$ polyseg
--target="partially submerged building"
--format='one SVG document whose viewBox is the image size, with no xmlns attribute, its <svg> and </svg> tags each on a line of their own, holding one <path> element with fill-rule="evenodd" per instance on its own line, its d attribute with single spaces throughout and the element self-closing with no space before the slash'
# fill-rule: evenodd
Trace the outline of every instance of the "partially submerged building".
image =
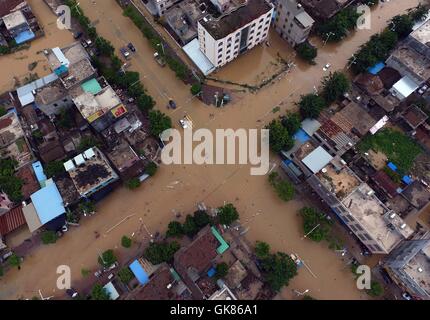
<svg viewBox="0 0 430 320">
<path fill-rule="evenodd" d="M 18 162 L 17 169 L 24 166 L 32 161 L 34 157 L 18 117 L 15 112 L 9 112 L 9 113 L 0 118 L 0 158 L 10 158 Z"/>
<path fill-rule="evenodd" d="M 313 18 L 308 14 L 300 3 L 296 0 L 279 0 L 276 7 L 276 17 L 274 23 L 275 30 L 279 33 L 281 37 L 287 40 L 290 45 L 294 47 L 306 41 L 315 22 Z"/>
<path fill-rule="evenodd" d="M 119 177 L 110 165 L 107 159 L 101 151 L 97 147 L 93 147 L 64 163 L 65 170 L 67 171 L 76 188 L 76 189 L 82 198 L 87 198 L 100 191 L 119 179 Z"/>
</svg>

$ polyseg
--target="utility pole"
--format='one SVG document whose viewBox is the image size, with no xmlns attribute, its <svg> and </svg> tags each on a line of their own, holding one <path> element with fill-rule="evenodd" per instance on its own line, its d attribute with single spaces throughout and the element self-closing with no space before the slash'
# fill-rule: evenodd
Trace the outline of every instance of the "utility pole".
<svg viewBox="0 0 430 320">
<path fill-rule="evenodd" d="M 302 241 L 305 237 L 306 238 L 321 225 L 319 224 L 315 226 L 315 227 L 302 237 Z"/>
</svg>

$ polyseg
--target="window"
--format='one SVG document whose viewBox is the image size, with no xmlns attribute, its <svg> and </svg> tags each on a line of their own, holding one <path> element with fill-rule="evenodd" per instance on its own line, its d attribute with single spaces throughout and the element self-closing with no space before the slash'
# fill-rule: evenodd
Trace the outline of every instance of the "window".
<svg viewBox="0 0 430 320">
<path fill-rule="evenodd" d="M 360 231 L 364 231 L 364 230 L 358 223 L 356 226 Z"/>
<path fill-rule="evenodd" d="M 354 231 L 356 232 L 357 230 L 355 226 L 353 225 L 348 226 Z"/>
<path fill-rule="evenodd" d="M 257 37 L 259 37 L 261 33 L 262 32 L 258 32 L 256 36 Z"/>
<path fill-rule="evenodd" d="M 217 45 L 220 46 L 224 45 L 223 44 L 223 42 L 221 42 Z"/>
<path fill-rule="evenodd" d="M 235 43 L 238 43 L 240 40 L 240 38 L 237 38 L 235 41 Z"/>
<path fill-rule="evenodd" d="M 372 241 L 373 239 L 366 233 L 363 234 L 363 235 L 367 240 Z"/>
<path fill-rule="evenodd" d="M 228 43 L 227 46 L 227 48 L 230 48 L 231 47 L 231 43 Z"/>
<path fill-rule="evenodd" d="M 219 66 L 222 62 L 220 59 L 218 62 L 218 64 Z"/>
<path fill-rule="evenodd" d="M 56 103 L 54 103 L 53 106 L 56 107 L 59 105 Z"/>
<path fill-rule="evenodd" d="M 223 48 L 219 48 L 218 51 L 219 54 L 221 52 Z"/>
<path fill-rule="evenodd" d="M 287 15 L 288 16 L 290 16 L 290 12 L 288 10 Z"/>
<path fill-rule="evenodd" d="M 229 49 L 226 53 L 226 55 L 229 55 L 231 51 Z"/>
</svg>

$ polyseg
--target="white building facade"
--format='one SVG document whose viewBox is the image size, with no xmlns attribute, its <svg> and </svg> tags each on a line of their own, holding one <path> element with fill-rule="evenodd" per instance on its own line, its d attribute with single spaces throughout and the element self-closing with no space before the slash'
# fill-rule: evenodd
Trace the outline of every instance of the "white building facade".
<svg viewBox="0 0 430 320">
<path fill-rule="evenodd" d="M 306 41 L 309 35 L 315 21 L 313 19 L 304 9 L 302 5 L 297 0 L 279 0 L 276 9 L 276 16 L 274 24 L 275 30 L 279 33 L 281 37 L 287 40 L 293 47 Z"/>
<path fill-rule="evenodd" d="M 236 58 L 241 54 L 261 43 L 267 40 L 274 9 L 273 5 L 263 0 L 249 0 L 247 4 L 220 16 L 219 18 L 214 18 L 209 15 L 198 22 L 198 37 L 200 49 L 216 68 L 223 66 Z"/>
<path fill-rule="evenodd" d="M 159 16 L 163 16 L 166 11 L 176 3 L 181 0 L 152 0 L 153 2 L 158 15 Z"/>
</svg>

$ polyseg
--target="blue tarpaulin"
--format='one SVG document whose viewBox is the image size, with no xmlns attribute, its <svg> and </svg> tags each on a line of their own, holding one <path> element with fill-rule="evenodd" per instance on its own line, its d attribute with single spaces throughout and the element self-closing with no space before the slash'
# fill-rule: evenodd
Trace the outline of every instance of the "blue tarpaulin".
<svg viewBox="0 0 430 320">
<path fill-rule="evenodd" d="M 397 170 L 397 166 L 391 162 L 390 161 L 387 165 L 390 169 L 396 172 Z"/>
<path fill-rule="evenodd" d="M 373 75 L 377 75 L 385 66 L 386 65 L 382 62 L 380 62 L 378 63 L 373 66 L 369 68 L 368 67 L 368 72 L 372 74 Z"/>
<path fill-rule="evenodd" d="M 138 260 L 135 260 L 129 267 L 141 285 L 143 285 L 149 282 L 149 278 L 147 274 Z"/>
<path fill-rule="evenodd" d="M 412 178 L 406 175 L 404 177 L 403 175 L 402 181 L 408 185 L 412 183 L 413 182 Z"/>
<path fill-rule="evenodd" d="M 43 187 L 45 186 L 45 182 L 47 179 L 47 178 L 44 172 L 43 167 L 40 161 L 33 163 L 32 166 L 35 173 L 37 179 L 41 187 Z"/>
<path fill-rule="evenodd" d="M 18 45 L 30 40 L 34 39 L 35 38 L 35 34 L 30 30 L 27 30 L 22 32 L 15 37 L 15 40 Z"/>
</svg>

